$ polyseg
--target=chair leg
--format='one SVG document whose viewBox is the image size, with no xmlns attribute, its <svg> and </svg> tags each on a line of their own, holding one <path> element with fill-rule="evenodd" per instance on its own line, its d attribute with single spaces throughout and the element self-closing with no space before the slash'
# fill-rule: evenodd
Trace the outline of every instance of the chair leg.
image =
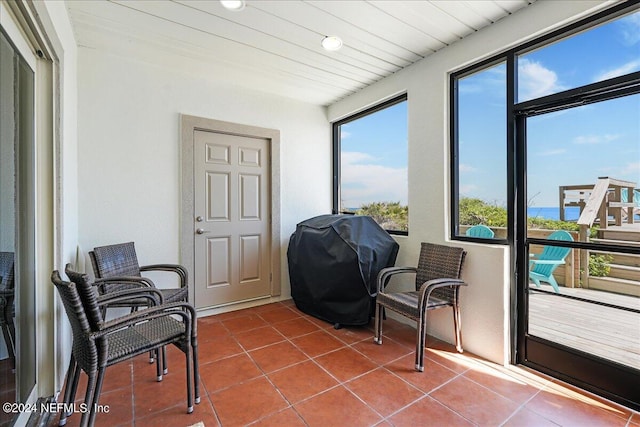
<svg viewBox="0 0 640 427">
<path fill-rule="evenodd" d="M 163 380 L 163 370 L 162 372 L 163 355 L 161 351 L 158 350 L 160 349 L 154 349 L 156 350 L 152 350 L 156 355 L 157 356 L 156 365 L 157 381 L 160 382 Z"/>
<path fill-rule="evenodd" d="M 15 348 L 14 335 L 11 334 L 10 323 L 2 323 L 2 330 L 4 339 L 11 364 L 12 369 L 14 372 L 16 367 L 15 360 Z"/>
<path fill-rule="evenodd" d="M 88 373 L 88 379 L 84 402 L 87 411 L 83 412 L 81 418 L 80 423 L 80 427 L 94 426 L 91 420 L 93 399 L 94 398 L 97 380 L 97 372 Z"/>
<path fill-rule="evenodd" d="M 106 367 L 101 367 L 98 371 L 97 378 L 95 384 L 95 389 L 93 395 L 92 401 L 91 402 L 91 406 L 89 406 L 89 426 L 94 426 L 97 413 L 96 409 L 98 404 L 102 386 L 103 384 Z"/>
<path fill-rule="evenodd" d="M 189 342 L 186 345 L 185 358 L 186 356 L 186 369 L 187 391 L 187 413 L 192 413 L 194 409 L 192 387 L 193 387 L 192 380 L 192 348 Z"/>
<path fill-rule="evenodd" d="M 71 355 L 70 361 L 65 380 L 65 391 L 63 399 L 63 409 L 60 415 L 59 426 L 63 426 L 67 423 L 67 419 L 71 414 L 64 409 L 73 402 L 77 388 L 77 385 L 79 377 L 78 367 L 76 363 L 73 355 Z"/>
<path fill-rule="evenodd" d="M 71 394 L 67 404 L 71 406 L 67 407 L 70 408 L 66 416 L 67 418 L 71 416 L 73 412 L 72 405 L 75 400 L 76 395 L 80 378 L 82 371 L 76 362 L 75 364 L 71 386 Z"/>
<path fill-rule="evenodd" d="M 549 279 L 548 281 L 549 283 L 553 288 L 556 293 L 559 293 L 559 288 L 558 284 L 553 275 L 551 275 L 547 278 Z"/>
<path fill-rule="evenodd" d="M 167 355 L 166 350 L 166 346 L 163 346 L 162 349 L 162 360 L 163 372 L 165 375 L 168 374 Z"/>
<path fill-rule="evenodd" d="M 540 288 L 541 285 L 539 279 L 535 278 L 530 276 L 530 280 L 534 283 L 536 287 Z"/>
<path fill-rule="evenodd" d="M 455 338 L 456 348 L 459 353 L 463 353 L 462 343 L 461 328 L 461 317 L 459 304 L 455 303 L 453 306 L 454 327 L 455 333 Z"/>
<path fill-rule="evenodd" d="M 375 330 L 374 341 L 375 342 L 380 345 L 382 344 L 382 312 L 384 308 L 381 304 L 376 303 L 375 316 L 375 322 L 374 326 Z"/>
<path fill-rule="evenodd" d="M 194 391 L 195 403 L 198 404 L 200 403 L 199 380 L 198 352 L 197 338 L 192 341 L 192 349 L 193 367 L 194 387 Z"/>
<path fill-rule="evenodd" d="M 421 316 L 417 323 L 416 352 L 415 363 L 415 367 L 416 371 L 423 372 L 424 370 L 424 350 L 426 343 L 426 310 Z"/>
</svg>

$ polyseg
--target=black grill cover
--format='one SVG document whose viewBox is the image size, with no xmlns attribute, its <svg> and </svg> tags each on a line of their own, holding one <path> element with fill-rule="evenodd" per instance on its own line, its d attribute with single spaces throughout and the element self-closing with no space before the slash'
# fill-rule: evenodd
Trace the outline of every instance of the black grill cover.
<svg viewBox="0 0 640 427">
<path fill-rule="evenodd" d="M 378 273 L 383 267 L 394 266 L 399 246 L 391 236 L 370 217 L 349 215 L 323 215 L 300 222 L 290 240 L 287 253 L 292 297 L 298 309 L 313 316 L 335 324 L 348 325 L 363 325 L 368 323 L 373 312 L 376 292 L 376 280 Z"/>
</svg>

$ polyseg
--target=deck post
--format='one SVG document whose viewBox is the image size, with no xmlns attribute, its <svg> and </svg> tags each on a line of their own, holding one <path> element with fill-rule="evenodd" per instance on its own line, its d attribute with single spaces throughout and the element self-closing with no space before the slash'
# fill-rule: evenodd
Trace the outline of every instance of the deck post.
<svg viewBox="0 0 640 427">
<path fill-rule="evenodd" d="M 589 288 L 589 251 L 584 249 L 579 250 L 580 274 L 580 280 L 583 288 Z M 589 228 L 587 225 L 581 224 L 579 228 L 579 241 L 584 242 L 589 242 Z"/>
</svg>

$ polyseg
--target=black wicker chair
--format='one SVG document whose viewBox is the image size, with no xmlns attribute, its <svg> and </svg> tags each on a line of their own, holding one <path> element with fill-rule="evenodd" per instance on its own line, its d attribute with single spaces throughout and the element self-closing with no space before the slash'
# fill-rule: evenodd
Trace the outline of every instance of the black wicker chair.
<svg viewBox="0 0 640 427">
<path fill-rule="evenodd" d="M 96 278 L 112 279 L 117 278 L 131 279 L 135 278 L 145 286 L 155 287 L 152 281 L 142 277 L 142 272 L 157 271 L 173 272 L 178 275 L 180 282 L 180 288 L 161 289 L 165 303 L 183 301 L 188 301 L 188 276 L 187 271 L 183 266 L 175 264 L 159 264 L 140 266 L 136 254 L 134 242 L 130 242 L 97 247 L 89 253 L 94 272 Z M 121 285 L 105 284 L 100 291 L 106 293 L 122 289 Z M 120 305 L 134 307 L 147 305 L 145 301 L 130 301 Z"/>
<path fill-rule="evenodd" d="M 424 371 L 424 350 L 426 342 L 426 325 L 427 311 L 445 307 L 452 307 L 453 311 L 456 345 L 457 351 L 462 352 L 459 301 L 459 288 L 467 284 L 460 279 L 465 253 L 462 248 L 426 243 L 422 243 L 418 267 L 392 267 L 381 270 L 378 276 L 375 321 L 375 342 L 382 345 L 382 322 L 385 308 L 392 310 L 417 322 L 417 336 L 415 366 L 416 371 Z M 406 292 L 388 292 L 385 288 L 392 276 L 401 273 L 415 273 L 415 290 Z"/>
<path fill-rule="evenodd" d="M 14 319 L 15 315 L 14 296 L 14 252 L 0 252 L 0 326 L 6 346 L 12 369 L 15 370 L 15 330 Z"/>
<path fill-rule="evenodd" d="M 67 372 L 64 399 L 67 408 L 74 401 L 81 369 L 89 376 L 84 402 L 90 410 L 82 414 L 80 426 L 94 425 L 96 414 L 95 408 L 98 403 L 105 373 L 107 367 L 138 355 L 172 343 L 185 353 L 187 382 L 187 412 L 192 413 L 195 394 L 195 404 L 200 402 L 199 390 L 197 346 L 197 322 L 195 310 L 189 303 L 182 302 L 161 304 L 162 295 L 158 290 L 146 288 L 128 289 L 99 296 L 94 286 L 89 283 L 86 275 L 74 272 L 67 268 L 72 277 L 72 282 L 63 281 L 57 271 L 52 272 L 52 281 L 58 290 L 71 325 L 73 336 L 73 348 L 71 361 Z M 147 308 L 106 322 L 102 318 L 101 306 L 133 298 L 147 298 Z M 58 425 L 64 425 L 69 414 L 63 411 Z M 159 363 L 157 363 L 158 380 L 162 379 Z"/>
</svg>

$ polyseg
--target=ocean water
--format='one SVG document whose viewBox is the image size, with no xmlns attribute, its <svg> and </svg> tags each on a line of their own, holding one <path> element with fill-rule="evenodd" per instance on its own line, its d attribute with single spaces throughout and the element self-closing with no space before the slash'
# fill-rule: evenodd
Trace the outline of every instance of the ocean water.
<svg viewBox="0 0 640 427">
<path fill-rule="evenodd" d="M 548 219 L 553 220 L 559 220 L 559 207 L 527 207 L 527 213 L 528 217 L 536 217 Z M 565 221 L 576 221 L 579 217 L 579 207 L 566 207 L 565 210 Z M 635 220 L 640 220 L 640 215 L 634 215 Z"/>
<path fill-rule="evenodd" d="M 528 217 L 536 217 L 553 220 L 560 220 L 560 207 L 527 207 L 527 213 Z M 565 210 L 565 221 L 574 221 L 578 219 L 579 215 L 579 207 L 566 207 Z"/>
</svg>

